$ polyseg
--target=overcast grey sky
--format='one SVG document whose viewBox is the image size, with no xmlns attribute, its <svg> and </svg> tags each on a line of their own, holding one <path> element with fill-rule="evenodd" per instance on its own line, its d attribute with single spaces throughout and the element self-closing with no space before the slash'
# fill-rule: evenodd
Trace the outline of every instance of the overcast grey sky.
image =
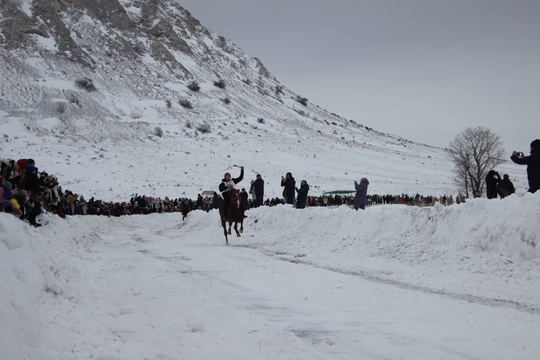
<svg viewBox="0 0 540 360">
<path fill-rule="evenodd" d="M 180 4 L 206 27 L 232 41 L 247 53 L 258 57 L 280 82 L 312 103 L 358 123 L 411 140 L 431 145 L 445 147 L 465 128 L 483 126 L 491 129 L 501 137 L 508 152 L 519 150 L 528 153 L 530 141 L 540 137 L 540 0 L 179 0 Z"/>
</svg>

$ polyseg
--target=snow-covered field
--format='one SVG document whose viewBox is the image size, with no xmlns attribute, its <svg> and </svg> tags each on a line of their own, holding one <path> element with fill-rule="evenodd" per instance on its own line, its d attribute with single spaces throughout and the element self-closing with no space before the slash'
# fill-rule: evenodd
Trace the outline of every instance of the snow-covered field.
<svg viewBox="0 0 540 360">
<path fill-rule="evenodd" d="M 520 194 L 501 200 L 474 199 L 459 205 L 422 208 L 396 205 L 376 206 L 357 212 L 347 207 L 294 209 L 288 206 L 267 207 L 249 210 L 242 238 L 232 237 L 226 247 L 216 212 L 193 211 L 183 222 L 179 213 L 115 218 L 74 216 L 64 219 L 46 214 L 41 222 L 48 224 L 35 229 L 8 214 L 0 214 L 0 346 L 3 359 L 132 359 L 538 359 L 540 326 L 540 251 L 538 247 L 540 195 Z"/>
<path fill-rule="evenodd" d="M 347 207 L 294 209 L 285 205 L 249 210 L 244 234 L 226 246 L 216 212 L 193 211 L 183 222 L 180 213 L 116 218 L 79 216 L 64 219 L 44 213 L 39 229 L 0 212 L 0 360 L 309 359 L 467 359 L 536 360 L 540 351 L 540 266 L 539 233 L 540 194 L 528 194 L 525 168 L 506 161 L 494 170 L 509 174 L 517 189 L 516 194 L 502 200 L 473 199 L 459 205 L 426 207 L 376 206 L 357 212 Z M 444 143 L 436 147 L 416 143 L 362 125 L 365 119 L 346 119 L 312 103 L 300 104 L 298 95 L 274 78 L 259 60 L 202 26 L 170 1 L 153 3 L 121 0 L 131 26 L 122 32 L 110 20 L 123 12 L 96 11 L 94 2 L 81 3 L 88 11 L 65 5 L 62 12 L 46 12 L 34 19 L 38 24 L 60 23 L 46 31 L 69 29 L 62 46 L 60 34 L 26 34 L 24 45 L 0 51 L 0 59 L 5 64 L 0 98 L 0 159 L 34 158 L 39 169 L 57 177 L 63 190 L 106 201 L 127 201 L 132 194 L 193 199 L 204 190 L 216 190 L 225 171 L 239 175 L 238 164 L 246 168 L 245 178 L 238 186 L 248 188 L 258 173 L 265 180 L 265 199 L 282 196 L 281 177 L 291 171 L 298 184 L 305 178 L 314 197 L 331 190 L 353 190 L 353 182 L 365 176 L 370 180 L 368 194 L 456 196 L 455 171 Z M 180 43 L 150 35 L 143 23 L 169 25 Z M 56 51 L 66 45 L 95 66 L 91 68 Z M 6 2 L 33 17 L 37 1 Z M 87 77 L 97 87 L 93 92 L 76 85 Z M 219 77 L 228 83 L 225 89 L 213 85 Z M 200 84 L 200 91 L 189 90 L 190 80 Z M 181 103 L 187 100 L 194 106 L 188 109 Z M 448 134 L 448 144 L 456 134 Z"/>
</svg>

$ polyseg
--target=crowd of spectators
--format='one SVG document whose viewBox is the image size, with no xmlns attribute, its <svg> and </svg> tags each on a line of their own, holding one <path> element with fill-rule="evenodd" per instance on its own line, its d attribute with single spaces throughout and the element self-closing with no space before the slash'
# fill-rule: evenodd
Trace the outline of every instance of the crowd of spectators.
<svg viewBox="0 0 540 360">
<path fill-rule="evenodd" d="M 34 160 L 32 159 L 21 159 L 17 160 L 1 160 L 0 165 L 0 212 L 10 213 L 26 221 L 31 225 L 37 227 L 42 225 L 35 219 L 45 211 L 57 214 L 62 217 L 75 214 L 75 209 L 81 202 L 85 202 L 83 198 L 76 195 L 69 190 L 63 191 L 56 178 L 44 172 L 40 172 Z"/>
<path fill-rule="evenodd" d="M 135 195 L 127 202 L 111 202 L 93 198 L 86 200 L 83 195 L 62 188 L 56 177 L 38 169 L 33 159 L 20 159 L 16 160 L 0 160 L 0 212 L 10 213 L 36 227 L 42 226 L 37 219 L 39 215 L 45 212 L 58 215 L 63 218 L 70 215 L 94 215 L 115 216 L 171 212 L 182 212 L 184 219 L 188 212 L 196 209 L 209 210 L 217 207 L 216 196 L 213 204 L 200 195 L 196 201 L 185 198 L 171 199 L 167 197 L 163 198 Z"/>
<path fill-rule="evenodd" d="M 128 202 L 116 202 L 100 200 L 93 197 L 87 200 L 81 195 L 68 190 L 62 189 L 56 177 L 45 172 L 39 172 L 33 159 L 20 159 L 18 160 L 1 160 L 0 179 L 0 212 L 10 213 L 36 227 L 41 226 L 36 219 L 41 213 L 46 212 L 63 217 L 70 215 L 93 215 L 118 216 L 140 214 L 181 212 L 183 220 L 190 211 L 197 210 L 209 211 L 218 208 L 221 198 L 217 193 L 207 196 L 198 195 L 196 200 L 185 198 L 161 198 L 135 194 Z M 399 204 L 415 206 L 431 206 L 438 202 L 444 205 L 450 205 L 455 202 L 464 202 L 465 198 L 458 196 L 455 200 L 449 196 L 438 197 L 417 195 L 413 196 L 403 195 L 368 195 L 368 206 L 387 204 Z M 318 206 L 324 207 L 345 205 L 353 207 L 354 195 L 350 194 L 324 194 L 320 196 L 308 196 L 307 205 L 311 207 Z M 274 206 L 286 203 L 284 198 L 274 197 L 266 199 L 261 206 Z M 244 211 L 261 205 L 245 197 Z"/>
<path fill-rule="evenodd" d="M 440 197 L 432 196 L 425 196 L 418 194 L 414 196 L 410 196 L 406 194 L 396 195 L 367 195 L 368 206 L 377 205 L 398 204 L 412 206 L 432 206 L 438 202 L 446 206 L 455 203 L 465 202 L 465 197 L 461 195 L 456 196 L 455 200 L 450 196 L 445 195 Z M 354 195 L 337 195 L 323 195 L 319 197 L 309 197 L 309 206 L 335 206 L 346 205 L 353 206 L 354 202 Z"/>
</svg>

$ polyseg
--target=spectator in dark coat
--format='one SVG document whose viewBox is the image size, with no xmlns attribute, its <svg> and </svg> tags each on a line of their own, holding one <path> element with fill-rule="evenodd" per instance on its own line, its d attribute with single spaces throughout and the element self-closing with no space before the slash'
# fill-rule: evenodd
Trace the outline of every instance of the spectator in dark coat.
<svg viewBox="0 0 540 360">
<path fill-rule="evenodd" d="M 246 188 L 242 188 L 239 195 L 240 195 L 240 206 L 243 214 L 249 207 L 249 196 L 245 189 Z"/>
<path fill-rule="evenodd" d="M 511 159 L 513 162 L 522 165 L 527 165 L 527 171 L 529 186 L 529 192 L 534 193 L 540 188 L 540 139 L 535 139 L 530 145 L 531 151 L 530 149 L 531 155 L 529 156 L 524 156 L 523 153 L 514 151 L 512 154 Z"/>
<path fill-rule="evenodd" d="M 29 191 L 30 195 L 34 202 L 39 202 L 39 196 L 40 184 L 38 174 L 38 170 L 35 166 L 35 162 L 31 159 L 27 159 L 27 163 L 24 175 L 23 181 L 25 190 Z"/>
<path fill-rule="evenodd" d="M 4 209 L 7 204 L 7 200 L 4 199 L 4 186 L 2 182 L 0 180 L 0 213 L 4 212 L 5 209 Z"/>
<path fill-rule="evenodd" d="M 309 186 L 306 181 L 307 180 L 302 180 L 300 189 L 297 188 L 295 189 L 298 194 L 297 198 L 296 207 L 296 208 L 301 209 L 305 208 L 307 201 Z"/>
<path fill-rule="evenodd" d="M 498 184 L 501 180 L 499 173 L 494 170 L 490 170 L 487 175 L 485 179 L 486 185 L 486 194 L 488 199 L 498 198 L 497 197 L 497 192 Z"/>
<path fill-rule="evenodd" d="M 2 177 L 5 179 L 9 179 L 13 170 L 13 166 L 14 162 L 13 160 L 0 160 L 0 177 Z"/>
<path fill-rule="evenodd" d="M 291 172 L 288 172 L 285 177 L 282 176 L 281 186 L 284 187 L 283 194 L 285 201 L 286 204 L 294 204 L 295 196 L 295 180 L 292 176 Z"/>
<path fill-rule="evenodd" d="M 515 188 L 512 182 L 509 178 L 509 174 L 503 174 L 503 179 L 499 182 L 498 187 L 498 192 L 501 198 L 503 198 L 512 194 L 515 193 Z"/>
<path fill-rule="evenodd" d="M 264 181 L 259 173 L 258 175 L 257 173 L 256 180 L 252 182 L 252 185 L 254 189 L 255 193 L 255 200 L 254 207 L 262 206 L 263 205 L 264 197 Z"/>
<path fill-rule="evenodd" d="M 354 182 L 356 192 L 354 204 L 354 209 L 356 210 L 360 209 L 365 210 L 365 206 L 367 205 L 367 193 L 369 182 L 367 178 L 363 177 L 362 179 L 361 177 L 360 183 Z"/>
<path fill-rule="evenodd" d="M 220 201 L 221 203 L 221 198 L 219 196 L 215 191 L 212 198 L 212 208 L 214 209 L 218 209 L 219 207 Z"/>
</svg>

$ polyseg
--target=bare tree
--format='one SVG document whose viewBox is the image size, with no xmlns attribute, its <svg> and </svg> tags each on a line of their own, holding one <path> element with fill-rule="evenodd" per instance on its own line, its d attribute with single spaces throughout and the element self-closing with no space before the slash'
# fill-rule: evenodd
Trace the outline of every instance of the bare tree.
<svg viewBox="0 0 540 360">
<path fill-rule="evenodd" d="M 502 147 L 502 142 L 500 138 L 488 128 L 480 127 L 475 128 L 468 128 L 456 136 L 449 146 L 451 156 L 457 171 L 457 175 L 455 180 L 460 189 L 463 189 L 468 198 L 470 189 L 474 198 L 480 197 L 484 190 L 484 180 L 487 174 L 490 170 L 503 163 L 504 150 Z"/>
</svg>

